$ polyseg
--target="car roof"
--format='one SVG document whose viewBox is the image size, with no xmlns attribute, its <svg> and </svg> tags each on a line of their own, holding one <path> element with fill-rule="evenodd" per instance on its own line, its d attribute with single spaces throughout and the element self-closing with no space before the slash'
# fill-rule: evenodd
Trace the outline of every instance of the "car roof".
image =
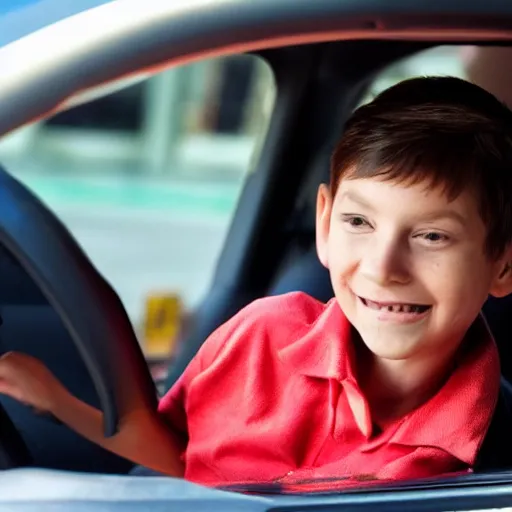
<svg viewBox="0 0 512 512">
<path fill-rule="evenodd" d="M 145 71 L 152 71 L 212 56 L 303 44 L 350 39 L 363 39 L 507 41 L 512 40 L 512 4 L 507 0 L 472 0 L 462 4 L 455 0 L 431 0 L 425 3 L 414 0 L 250 0 L 176 0 L 172 2 L 129 0 L 49 0 L 27 1 L 19 8 L 0 17 L 0 62 L 2 66 L 2 80 L 0 84 L 0 135 L 39 118 L 48 116 L 60 109 L 78 92 Z"/>
</svg>

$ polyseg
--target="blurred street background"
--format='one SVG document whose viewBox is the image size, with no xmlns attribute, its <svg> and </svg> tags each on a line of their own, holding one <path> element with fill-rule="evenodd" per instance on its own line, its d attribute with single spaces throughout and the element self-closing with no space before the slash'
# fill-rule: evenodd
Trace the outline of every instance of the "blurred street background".
<svg viewBox="0 0 512 512">
<path fill-rule="evenodd" d="M 31 125 L 0 140 L 0 163 L 30 188 L 61 218 L 82 246 L 94 264 L 118 292 L 135 327 L 139 329 L 145 318 L 148 298 L 155 294 L 177 294 L 186 310 L 194 310 L 206 293 L 244 182 L 253 170 L 268 126 L 276 96 L 276 89 L 270 68 L 256 56 L 235 56 L 197 63 L 92 92 L 80 101 L 91 100 L 61 113 L 49 120 Z M 366 101 L 379 91 L 407 77 L 424 74 L 446 74 L 464 76 L 463 53 L 456 47 L 444 47 L 417 55 L 383 72 L 367 95 Z"/>
</svg>

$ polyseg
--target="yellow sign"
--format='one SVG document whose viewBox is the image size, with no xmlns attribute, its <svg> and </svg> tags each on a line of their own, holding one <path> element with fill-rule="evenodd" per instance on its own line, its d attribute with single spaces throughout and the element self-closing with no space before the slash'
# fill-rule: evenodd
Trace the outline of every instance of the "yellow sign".
<svg viewBox="0 0 512 512">
<path fill-rule="evenodd" d="M 144 351 L 146 356 L 151 357 L 167 357 L 172 354 L 180 327 L 183 307 L 179 296 L 172 294 L 153 294 L 148 297 L 146 301 L 144 325 Z"/>
</svg>

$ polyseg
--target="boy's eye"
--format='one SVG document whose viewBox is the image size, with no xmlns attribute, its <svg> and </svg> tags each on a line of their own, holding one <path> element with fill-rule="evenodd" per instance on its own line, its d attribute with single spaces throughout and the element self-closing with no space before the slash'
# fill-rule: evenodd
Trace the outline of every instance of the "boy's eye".
<svg viewBox="0 0 512 512">
<path fill-rule="evenodd" d="M 444 242 L 448 240 L 448 236 L 444 234 L 437 232 L 430 232 L 419 235 L 419 237 L 431 243 L 437 243 Z"/>
<path fill-rule="evenodd" d="M 362 217 L 357 215 L 343 215 L 342 218 L 343 222 L 347 224 L 352 228 L 359 228 L 368 227 L 369 225 L 368 221 Z"/>
<path fill-rule="evenodd" d="M 360 226 L 365 225 L 365 220 L 359 217 L 354 217 L 348 221 L 350 225 L 355 226 Z"/>
</svg>

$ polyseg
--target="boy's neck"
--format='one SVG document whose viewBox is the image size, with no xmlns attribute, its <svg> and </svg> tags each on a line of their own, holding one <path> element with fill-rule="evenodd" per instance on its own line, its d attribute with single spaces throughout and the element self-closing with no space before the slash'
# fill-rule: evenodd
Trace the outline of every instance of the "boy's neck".
<svg viewBox="0 0 512 512">
<path fill-rule="evenodd" d="M 392 360 L 379 358 L 369 351 L 362 341 L 357 351 L 359 385 L 369 403 L 373 421 L 382 428 L 407 414 L 429 400 L 443 385 L 454 369 L 455 359 L 455 354 L 448 354 L 440 360 L 438 355 L 434 358 L 428 358 L 409 360 Z"/>
</svg>

